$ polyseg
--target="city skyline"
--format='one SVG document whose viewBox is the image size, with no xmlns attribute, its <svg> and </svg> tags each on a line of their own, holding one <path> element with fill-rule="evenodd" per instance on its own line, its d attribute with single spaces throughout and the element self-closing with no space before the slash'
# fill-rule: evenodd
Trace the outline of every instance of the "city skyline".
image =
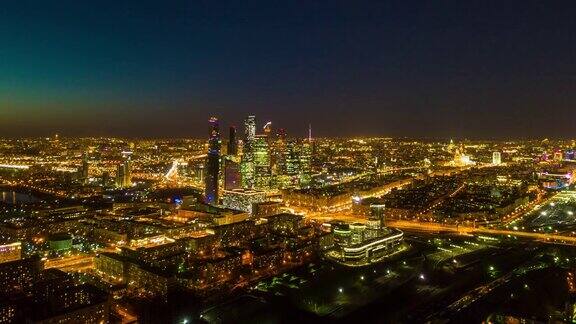
<svg viewBox="0 0 576 324">
<path fill-rule="evenodd" d="M 3 3 L 0 12 L 0 323 L 184 323 L 576 323 L 576 137 L 573 129 L 576 93 L 576 2 L 566 0 L 454 1 L 350 0 L 318 1 L 60 0 L 56 1 L 22 0 Z"/>
<path fill-rule="evenodd" d="M 423 323 L 428 321 L 479 322 L 505 318 L 570 321 L 576 308 L 576 251 L 576 141 L 523 141 L 429 142 L 388 138 L 354 138 L 288 137 L 285 130 L 250 114 L 243 119 L 243 127 L 228 128 L 215 117 L 205 120 L 204 139 L 126 140 L 106 137 L 92 138 L 59 137 L 0 140 L 0 280 L 7 287 L 0 295 L 0 321 L 19 323 L 41 320 L 100 323 L 228 323 L 249 322 L 350 323 L 361 313 L 363 322 Z"/>
<path fill-rule="evenodd" d="M 212 115 L 218 116 L 222 125 L 238 125 L 245 115 L 254 114 L 292 131 L 291 136 L 306 136 L 308 124 L 312 123 L 316 136 L 367 136 L 500 139 L 507 138 L 571 138 L 571 112 L 576 99 L 573 91 L 575 70 L 571 62 L 576 49 L 573 34 L 576 24 L 571 17 L 575 8 L 572 2 L 509 1 L 480 4 L 417 4 L 398 1 L 271 4 L 258 1 L 252 4 L 173 2 L 167 4 L 153 1 L 81 3 L 70 1 L 51 3 L 32 1 L 8 3 L 0 13 L 3 24 L 0 88 L 0 136 L 97 136 L 164 138 L 171 137 L 202 138 L 205 133 L 205 120 Z"/>
</svg>

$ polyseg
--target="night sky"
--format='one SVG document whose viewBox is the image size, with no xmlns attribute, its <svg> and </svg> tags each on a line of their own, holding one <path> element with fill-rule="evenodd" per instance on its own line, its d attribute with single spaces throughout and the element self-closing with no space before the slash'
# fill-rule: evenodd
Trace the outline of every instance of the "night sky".
<svg viewBox="0 0 576 324">
<path fill-rule="evenodd" d="M 447 138 L 509 138 L 576 137 L 576 1 L 487 1 L 271 1 L 120 1 L 35 1 L 2 1 L 0 8 L 0 136 L 45 136 L 57 133 L 72 136 L 101 135 L 140 137 L 208 137 L 208 117 L 214 115 L 220 118 L 222 128 L 231 124 L 241 125 L 244 116 L 255 113 L 260 125 L 271 119 L 275 127 L 284 127 L 292 136 L 305 136 L 310 122 L 316 136 L 370 135 Z"/>
</svg>

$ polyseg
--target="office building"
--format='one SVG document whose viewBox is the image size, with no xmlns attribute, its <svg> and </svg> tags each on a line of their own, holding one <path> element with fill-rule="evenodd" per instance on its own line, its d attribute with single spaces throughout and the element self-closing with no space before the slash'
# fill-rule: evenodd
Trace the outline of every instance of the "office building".
<svg viewBox="0 0 576 324">
<path fill-rule="evenodd" d="M 241 168 L 240 163 L 233 159 L 232 157 L 228 156 L 224 161 L 224 190 L 232 190 L 241 188 L 242 186 Z"/>
<path fill-rule="evenodd" d="M 209 119 L 210 124 L 209 133 L 208 152 L 206 160 L 205 191 L 204 199 L 206 203 L 213 204 L 218 204 L 218 187 L 220 156 L 221 141 L 220 137 L 218 120 L 215 116 Z"/>
<path fill-rule="evenodd" d="M 122 188 L 128 188 L 132 186 L 132 164 L 131 159 L 129 154 L 124 154 L 124 160 L 122 164 L 118 165 L 117 169 L 116 178 L 116 183 L 117 187 Z"/>
<path fill-rule="evenodd" d="M 265 135 L 256 135 L 254 142 L 254 153 L 254 188 L 260 190 L 265 190 L 270 188 L 271 174 L 271 166 L 270 153 L 268 141 L 268 137 Z"/>
<path fill-rule="evenodd" d="M 252 214 L 254 204 L 263 202 L 266 200 L 266 196 L 265 192 L 261 191 L 246 189 L 238 189 L 234 190 L 230 190 L 224 191 L 223 196 L 223 200 L 222 204 L 227 208 L 244 211 Z"/>
<path fill-rule="evenodd" d="M 230 155 L 237 155 L 238 153 L 238 145 L 236 137 L 236 127 L 232 125 L 229 129 L 229 138 L 227 148 L 227 154 Z"/>
<path fill-rule="evenodd" d="M 250 141 L 254 139 L 256 135 L 256 123 L 255 116 L 248 116 L 245 120 L 245 140 Z"/>
<path fill-rule="evenodd" d="M 83 184 L 87 184 L 89 179 L 89 165 L 87 153 L 83 155 L 81 170 L 81 174 L 80 179 Z"/>
<path fill-rule="evenodd" d="M 250 189 L 254 188 L 254 174 L 255 170 L 254 161 L 254 145 L 256 134 L 256 125 L 255 116 L 248 116 L 245 120 L 245 137 L 243 145 L 243 151 L 241 164 L 242 184 L 244 188 Z"/>
<path fill-rule="evenodd" d="M 493 152 L 492 159 L 492 163 L 493 165 L 497 165 L 501 164 L 501 153 L 499 152 Z"/>
<path fill-rule="evenodd" d="M 302 148 L 301 153 L 299 159 L 300 169 L 299 182 L 301 187 L 309 187 L 310 185 L 312 173 L 312 145 L 311 140 L 305 140 L 302 144 Z"/>
</svg>

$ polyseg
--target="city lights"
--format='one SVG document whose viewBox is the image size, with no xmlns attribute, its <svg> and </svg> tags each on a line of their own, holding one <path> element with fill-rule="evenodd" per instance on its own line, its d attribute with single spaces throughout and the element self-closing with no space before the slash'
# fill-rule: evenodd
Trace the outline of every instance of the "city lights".
<svg viewBox="0 0 576 324">
<path fill-rule="evenodd" d="M 574 130 L 575 105 L 576 1 L 425 2 L 411 1 L 214 1 L 28 1 L 3 2 L 0 12 L 2 42 L 0 56 L 0 323 L 576 323 L 576 138 Z"/>
</svg>

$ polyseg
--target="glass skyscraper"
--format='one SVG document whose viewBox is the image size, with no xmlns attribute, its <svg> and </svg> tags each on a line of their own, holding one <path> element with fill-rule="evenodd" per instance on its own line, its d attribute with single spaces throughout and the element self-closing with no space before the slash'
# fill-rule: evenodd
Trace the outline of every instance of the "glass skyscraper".
<svg viewBox="0 0 576 324">
<path fill-rule="evenodd" d="M 208 152 L 206 161 L 205 190 L 205 203 L 218 203 L 218 181 L 219 173 L 221 141 L 220 137 L 218 119 L 215 117 L 211 117 L 209 121 L 210 125 L 209 130 Z"/>
</svg>

